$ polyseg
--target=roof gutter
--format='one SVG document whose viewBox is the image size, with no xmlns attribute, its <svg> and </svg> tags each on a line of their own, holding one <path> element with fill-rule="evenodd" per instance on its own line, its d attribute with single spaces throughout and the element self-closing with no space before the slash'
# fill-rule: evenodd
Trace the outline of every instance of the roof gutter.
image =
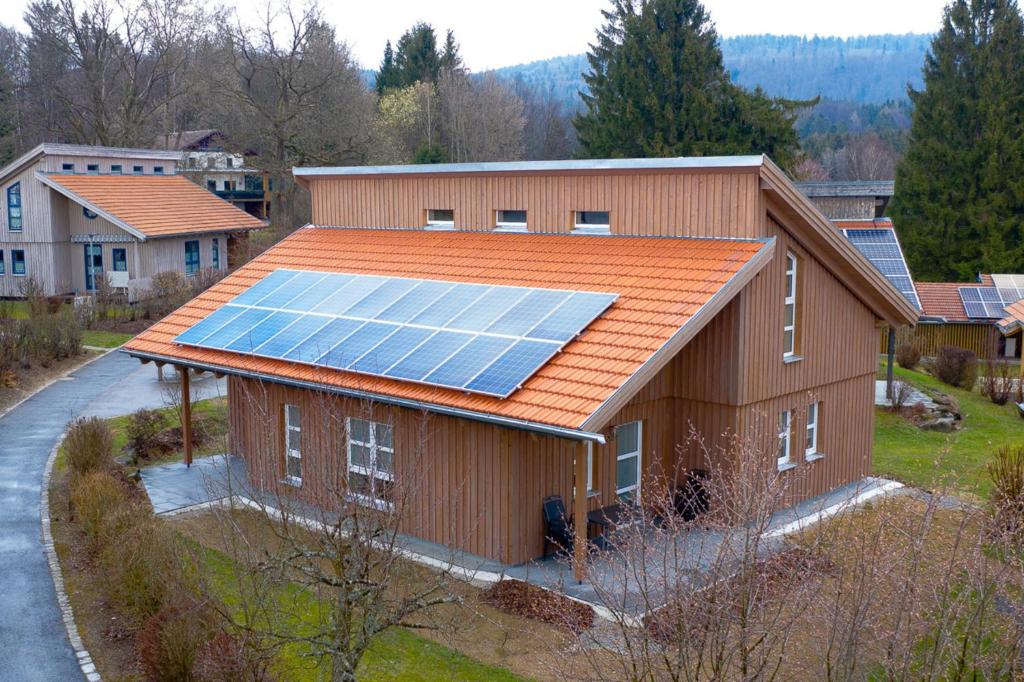
<svg viewBox="0 0 1024 682">
<path fill-rule="evenodd" d="M 605 444 L 606 440 L 603 434 L 504 417 L 452 407 L 347 388 L 330 386 L 314 382 L 291 379 L 212 364 L 122 348 L 121 352 L 140 360 L 186 366 L 195 369 L 284 385 L 309 390 L 323 391 L 356 399 L 373 401 L 405 408 L 430 412 L 522 430 L 578 441 Z"/>
</svg>

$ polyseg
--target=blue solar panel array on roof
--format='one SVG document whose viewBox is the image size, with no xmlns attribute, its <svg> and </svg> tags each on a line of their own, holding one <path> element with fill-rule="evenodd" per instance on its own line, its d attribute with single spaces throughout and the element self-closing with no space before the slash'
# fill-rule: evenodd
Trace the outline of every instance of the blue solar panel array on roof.
<svg viewBox="0 0 1024 682">
<path fill-rule="evenodd" d="M 882 228 L 852 228 L 843 230 L 846 237 L 917 310 L 921 310 L 921 305 L 898 240 L 894 230 Z"/>
<path fill-rule="evenodd" d="M 236 352 L 457 389 L 506 398 L 615 301 L 618 294 L 460 283 L 367 275 L 342 274 L 277 269 L 174 339 L 179 344 Z"/>
</svg>

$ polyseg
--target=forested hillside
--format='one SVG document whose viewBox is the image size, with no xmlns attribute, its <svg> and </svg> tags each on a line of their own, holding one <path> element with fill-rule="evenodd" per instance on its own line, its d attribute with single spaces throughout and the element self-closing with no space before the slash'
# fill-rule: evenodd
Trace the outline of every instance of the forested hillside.
<svg viewBox="0 0 1024 682">
<path fill-rule="evenodd" d="M 890 100 L 905 100 L 908 83 L 920 88 L 923 59 L 931 36 L 923 34 L 879 35 L 852 38 L 783 36 L 770 35 L 744 36 L 722 39 L 721 44 L 725 64 L 734 82 L 749 88 L 760 86 L 771 95 L 799 99 L 815 97 L 866 104 L 880 104 Z M 587 67 L 585 54 L 559 57 L 500 69 L 498 75 L 514 80 L 520 80 L 538 90 L 552 92 L 565 106 L 574 106 L 578 99 L 577 92 L 584 86 L 580 75 Z"/>
</svg>

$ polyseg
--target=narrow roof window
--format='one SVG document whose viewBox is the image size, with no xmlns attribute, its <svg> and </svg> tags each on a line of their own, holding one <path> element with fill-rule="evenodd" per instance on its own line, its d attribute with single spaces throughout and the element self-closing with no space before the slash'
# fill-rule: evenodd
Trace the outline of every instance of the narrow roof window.
<svg viewBox="0 0 1024 682">
<path fill-rule="evenodd" d="M 426 227 L 429 229 L 437 229 L 441 230 L 450 229 L 454 229 L 454 209 L 427 209 Z"/>
<path fill-rule="evenodd" d="M 596 211 L 582 210 L 573 212 L 573 232 L 584 234 L 606 234 L 610 233 L 610 211 Z"/>
</svg>

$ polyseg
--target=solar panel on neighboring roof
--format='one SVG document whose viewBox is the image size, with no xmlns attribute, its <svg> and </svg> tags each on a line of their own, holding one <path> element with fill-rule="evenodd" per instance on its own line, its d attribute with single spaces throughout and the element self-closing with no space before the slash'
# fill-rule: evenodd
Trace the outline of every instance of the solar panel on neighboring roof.
<svg viewBox="0 0 1024 682">
<path fill-rule="evenodd" d="M 1005 307 L 1024 298 L 1024 291 L 1016 287 L 1014 280 L 996 279 L 998 277 L 1014 277 L 1012 276 L 993 276 L 995 283 L 1001 285 L 993 287 L 988 286 L 982 287 L 977 286 L 959 287 L 958 291 L 966 313 L 969 318 L 984 319 L 999 319 L 1005 316 Z"/>
<path fill-rule="evenodd" d="M 866 229 L 851 228 L 842 230 L 849 240 L 911 304 L 921 310 L 920 300 L 915 289 L 898 240 L 894 230 L 883 228 L 870 228 Z"/>
<path fill-rule="evenodd" d="M 236 352 L 446 387 L 506 398 L 615 301 L 618 294 L 447 282 L 404 278 L 277 269 L 174 339 L 179 344 Z"/>
</svg>

